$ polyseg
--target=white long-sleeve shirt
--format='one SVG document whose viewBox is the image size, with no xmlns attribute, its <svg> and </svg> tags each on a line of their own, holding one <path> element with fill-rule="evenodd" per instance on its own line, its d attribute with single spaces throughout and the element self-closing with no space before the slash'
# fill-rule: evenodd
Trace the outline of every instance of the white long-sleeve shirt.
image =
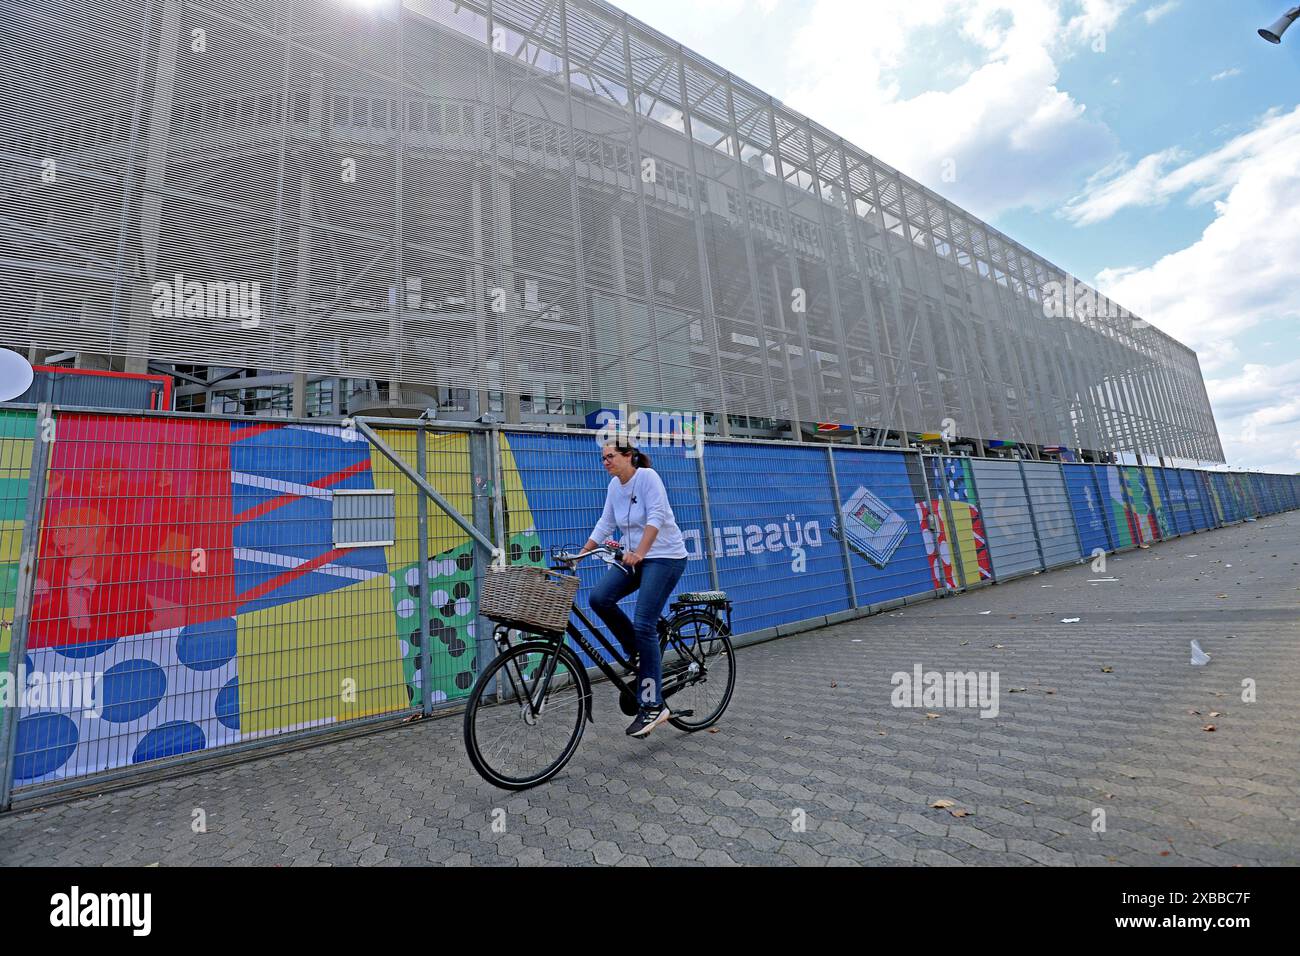
<svg viewBox="0 0 1300 956">
<path fill-rule="evenodd" d="M 610 479 L 603 512 L 590 537 L 599 545 L 616 530 L 620 533 L 622 546 L 631 551 L 638 550 L 646 526 L 658 528 L 658 534 L 645 558 L 683 558 L 688 556 L 681 531 L 677 524 L 661 478 L 652 468 L 638 467 L 625 485 L 617 476 Z"/>
</svg>

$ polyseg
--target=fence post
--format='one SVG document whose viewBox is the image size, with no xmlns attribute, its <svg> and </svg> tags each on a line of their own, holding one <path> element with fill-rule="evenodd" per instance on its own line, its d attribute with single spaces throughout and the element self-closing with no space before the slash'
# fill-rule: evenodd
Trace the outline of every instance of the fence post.
<svg viewBox="0 0 1300 956">
<path fill-rule="evenodd" d="M 1028 485 L 1023 458 L 1017 458 L 1018 467 L 1026 497 L 1026 501 L 1040 563 L 1040 570 L 1047 570 L 1046 560 L 1037 525 L 1037 518 L 1030 489 Z"/>
<path fill-rule="evenodd" d="M 432 711 L 432 673 L 431 630 L 429 624 L 430 608 L 430 577 L 428 539 L 428 497 L 417 487 L 418 543 L 417 554 L 420 585 L 419 613 L 421 642 L 420 649 L 420 665 L 423 715 L 428 716 Z M 417 461 L 416 469 L 419 476 L 427 480 L 426 423 L 422 421 L 417 425 L 416 438 Z"/>
<path fill-rule="evenodd" d="M 851 558 L 842 511 L 842 501 L 833 452 L 833 446 L 828 444 L 826 448 L 835 507 L 837 524 L 840 528 L 840 535 L 841 547 L 845 576 L 852 608 L 859 608 L 852 570 Z"/>
<path fill-rule="evenodd" d="M 507 563 L 509 558 L 506 548 L 503 516 L 500 444 L 500 432 L 494 427 L 487 430 L 474 431 L 469 434 L 470 450 L 470 473 L 472 493 L 472 519 L 475 526 L 486 533 Z M 476 672 L 480 672 L 496 654 L 495 645 L 492 639 L 494 622 L 478 614 L 475 625 L 475 638 Z M 478 548 L 474 568 L 475 594 L 481 597 L 486 568 L 482 559 L 485 552 Z M 493 693 L 496 688 L 488 688 L 487 693 Z"/>
<path fill-rule="evenodd" d="M 714 539 L 706 472 L 704 465 L 704 450 L 708 446 L 702 436 L 697 436 L 697 446 L 701 453 L 696 457 L 698 478 L 705 536 L 704 550 L 708 560 L 711 586 L 713 590 L 721 590 L 720 579 L 714 549 Z"/>
<path fill-rule="evenodd" d="M 28 480 L 28 485 L 15 594 L 15 608 L 8 662 L 9 684 L 15 694 L 11 706 L 3 708 L 2 771 L 0 778 L 0 810 L 8 810 L 11 804 L 16 755 L 17 726 L 22 710 L 22 699 L 25 688 L 25 660 L 29 637 L 41 527 L 46 499 L 46 487 L 50 447 L 56 436 L 51 432 L 47 441 L 47 428 L 54 428 L 53 405 L 43 401 L 37 406 Z"/>
</svg>

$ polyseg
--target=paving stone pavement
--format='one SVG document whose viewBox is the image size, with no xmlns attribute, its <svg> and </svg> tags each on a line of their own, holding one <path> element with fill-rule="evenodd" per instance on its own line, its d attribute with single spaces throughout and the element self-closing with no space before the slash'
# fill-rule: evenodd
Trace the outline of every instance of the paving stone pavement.
<svg viewBox="0 0 1300 956">
<path fill-rule="evenodd" d="M 1300 864 L 1300 750 L 1295 739 L 1300 708 L 1300 514 L 1292 513 L 1109 557 L 1104 575 L 1079 565 L 740 650 L 736 697 L 716 732 L 684 735 L 665 725 L 643 743 L 629 740 L 608 684 L 596 686 L 596 720 L 566 772 L 545 786 L 518 795 L 496 790 L 478 779 L 463 753 L 459 718 L 433 721 L 0 817 L 0 864 L 351 865 L 456 864 L 491 865 L 1207 865 Z M 927 671 L 997 671 L 1001 711 L 981 719 L 978 709 L 893 708 L 891 675 L 919 664 Z M 1192 637 L 1213 657 L 1205 668 L 1188 665 Z M 1256 681 L 1257 701 L 1242 701 L 1245 679 Z M 191 831 L 197 810 L 206 816 L 207 833 Z"/>
</svg>

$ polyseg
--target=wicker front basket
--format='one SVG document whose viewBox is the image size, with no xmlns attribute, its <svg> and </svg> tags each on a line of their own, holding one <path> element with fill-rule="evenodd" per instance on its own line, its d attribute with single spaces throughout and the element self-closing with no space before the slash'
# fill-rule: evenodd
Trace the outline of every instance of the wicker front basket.
<svg viewBox="0 0 1300 956">
<path fill-rule="evenodd" d="M 522 630 L 549 632 L 563 632 L 567 628 L 579 582 L 577 575 L 567 575 L 532 566 L 515 565 L 502 567 L 489 566 L 485 571 L 480 599 L 480 614 L 493 620 Z"/>
</svg>

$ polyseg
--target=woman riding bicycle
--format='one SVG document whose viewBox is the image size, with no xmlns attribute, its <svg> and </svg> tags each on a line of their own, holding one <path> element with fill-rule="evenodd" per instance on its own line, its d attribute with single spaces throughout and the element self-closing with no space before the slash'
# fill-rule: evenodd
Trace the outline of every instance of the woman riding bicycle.
<svg viewBox="0 0 1300 956">
<path fill-rule="evenodd" d="M 611 478 L 602 515 L 581 553 L 592 551 L 617 528 L 622 534 L 623 566 L 611 566 L 591 594 L 590 605 L 614 635 L 636 666 L 639 709 L 626 734 L 643 738 L 671 716 L 662 698 L 662 665 L 657 624 L 663 608 L 687 565 L 687 552 L 660 476 L 651 468 L 649 457 L 638 449 L 609 442 L 602 447 L 602 461 Z M 638 590 L 634 622 L 618 606 L 619 600 Z"/>
</svg>

